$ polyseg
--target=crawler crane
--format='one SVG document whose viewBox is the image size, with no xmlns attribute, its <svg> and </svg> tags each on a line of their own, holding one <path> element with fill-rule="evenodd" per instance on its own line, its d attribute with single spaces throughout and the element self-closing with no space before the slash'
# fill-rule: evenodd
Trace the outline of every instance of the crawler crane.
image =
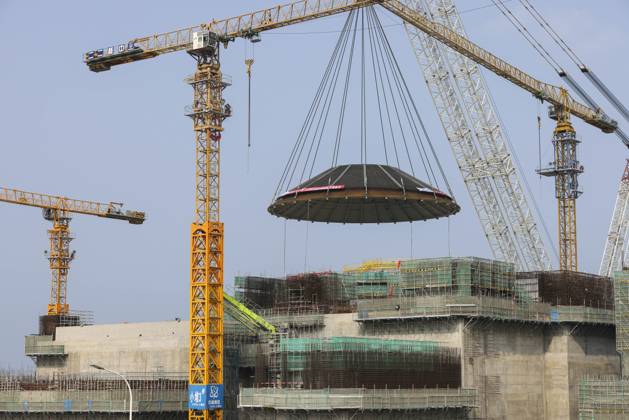
<svg viewBox="0 0 629 420">
<path fill-rule="evenodd" d="M 618 190 L 614 209 L 599 271 L 599 275 L 611 277 L 615 271 L 621 270 L 627 263 L 626 258 L 623 262 L 623 253 L 626 246 L 625 242 L 629 228 L 629 160 L 627 160 L 620 182 Z"/>
<path fill-rule="evenodd" d="M 64 197 L 41 194 L 13 189 L 0 187 L 0 202 L 41 208 L 45 219 L 52 222 L 52 228 L 48 231 L 50 248 L 48 252 L 48 258 L 52 276 L 50 298 L 50 302 L 47 309 L 47 314 L 55 316 L 68 315 L 70 306 L 67 302 L 67 285 L 70 263 L 74 257 L 74 252 L 70 252 L 70 243 L 73 238 L 70 233 L 69 226 L 72 214 L 80 214 L 127 221 L 132 224 L 142 224 L 145 219 L 145 213 L 137 211 L 123 211 L 122 204 L 110 202 L 106 204 L 97 202 L 71 199 Z"/>
<path fill-rule="evenodd" d="M 618 125 L 603 113 L 576 101 L 562 88 L 541 82 L 478 46 L 461 35 L 442 25 L 431 20 L 408 5 L 410 1 L 388 0 L 303 0 L 221 20 L 213 20 L 203 24 L 169 32 L 133 39 L 126 43 L 87 52 L 83 59 L 91 71 L 102 72 L 118 65 L 154 58 L 167 53 L 186 51 L 197 63 L 195 74 L 186 80 L 193 87 L 193 102 L 188 116 L 192 119 L 196 142 L 196 197 L 195 202 L 196 218 L 191 226 L 190 311 L 189 419 L 222 418 L 223 346 L 223 229 L 219 214 L 220 145 L 222 140 L 223 121 L 231 115 L 231 108 L 224 103 L 222 95 L 229 83 L 223 79 L 221 71 L 220 49 L 239 37 L 258 42 L 261 32 L 341 13 L 368 6 L 379 5 L 426 34 L 555 107 L 561 124 L 568 122 L 571 114 L 608 133 L 614 132 Z M 576 235 L 561 239 L 560 269 L 576 270 Z M 574 205 L 566 206 L 561 202 L 575 200 L 574 196 L 566 198 L 563 191 L 558 191 L 566 184 L 557 182 L 557 195 L 560 209 L 565 207 L 570 215 L 561 219 L 560 235 L 575 231 L 571 224 L 575 223 Z M 553 164 L 557 172 L 563 171 L 557 159 Z M 562 145 L 558 140 L 555 147 Z"/>
</svg>

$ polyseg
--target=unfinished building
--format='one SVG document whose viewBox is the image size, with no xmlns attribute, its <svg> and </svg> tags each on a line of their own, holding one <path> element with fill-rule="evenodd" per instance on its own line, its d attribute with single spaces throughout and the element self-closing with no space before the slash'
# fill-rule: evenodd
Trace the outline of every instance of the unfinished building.
<svg viewBox="0 0 629 420">
<path fill-rule="evenodd" d="M 620 377 L 621 361 L 615 345 L 624 343 L 621 326 L 616 337 L 613 305 L 621 307 L 618 278 L 615 291 L 610 278 L 581 273 L 563 272 L 516 273 L 512 264 L 477 258 L 442 258 L 432 259 L 367 263 L 342 272 L 308 273 L 283 278 L 239 277 L 235 280 L 236 298 L 279 328 L 275 335 L 250 330 L 228 317 L 226 321 L 226 346 L 231 349 L 226 357 L 226 418 L 258 419 L 319 418 L 389 418 L 576 419 L 585 416 L 596 395 L 623 395 L 619 378 L 602 389 L 601 378 Z M 36 378 L 4 377 L 5 386 L 0 393 L 0 411 L 16 416 L 42 412 L 52 419 L 71 415 L 123 415 L 126 401 L 122 382 L 96 375 L 89 366 L 95 362 L 128 374 L 135 393 L 133 410 L 150 418 L 185 418 L 187 414 L 186 372 L 188 360 L 187 321 L 150 323 L 57 327 L 54 335 L 27 336 L 27 352 L 37 364 Z M 616 309 L 616 322 L 623 315 Z M 83 389 L 89 383 L 94 390 Z"/>
</svg>

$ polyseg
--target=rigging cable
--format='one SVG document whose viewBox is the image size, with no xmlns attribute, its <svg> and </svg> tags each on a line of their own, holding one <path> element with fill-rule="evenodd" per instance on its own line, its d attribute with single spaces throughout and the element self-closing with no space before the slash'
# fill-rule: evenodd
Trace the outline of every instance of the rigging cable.
<svg viewBox="0 0 629 420">
<path fill-rule="evenodd" d="M 592 70 L 584 63 L 554 29 L 535 7 L 527 0 L 518 0 L 528 12 L 538 23 L 549 36 L 572 61 L 599 91 L 614 107 L 624 118 L 629 123 L 629 111 L 627 108 Z M 568 75 L 561 75 L 582 98 L 585 101 L 592 107 L 597 107 L 595 103 L 579 85 Z M 625 144 L 629 146 L 629 137 L 618 129 L 618 135 Z"/>
<path fill-rule="evenodd" d="M 298 138 L 291 151 L 288 162 L 284 169 L 279 181 L 274 195 L 276 197 L 282 192 L 282 188 L 286 185 L 290 186 L 289 174 L 294 162 L 296 168 L 296 159 L 298 160 L 301 152 L 299 152 L 301 143 L 305 141 L 306 135 L 309 130 L 310 121 L 319 105 L 321 95 L 322 95 L 328 80 L 328 76 L 332 70 L 336 57 L 342 45 L 344 45 L 345 37 L 341 36 L 337 42 L 332 56 L 324 73 L 324 76 L 317 90 L 314 98 L 311 104 L 305 121 L 299 133 Z M 356 13 L 353 10 L 346 21 L 341 34 L 348 34 L 347 30 L 350 25 L 350 18 Z"/>
<path fill-rule="evenodd" d="M 582 61 L 533 6 L 528 0 L 519 0 L 520 2 L 528 12 L 538 23 L 551 38 L 577 66 L 582 72 L 599 91 L 617 110 L 629 123 L 629 111 L 613 93 Z M 578 82 L 559 64 L 533 35 L 528 30 L 518 18 L 504 4 L 504 0 L 492 0 L 502 13 L 533 47 L 540 55 L 553 69 L 589 107 L 603 112 L 602 109 Z M 614 132 L 626 146 L 629 147 L 629 136 L 619 128 Z"/>
<path fill-rule="evenodd" d="M 563 71 L 562 66 L 558 63 L 544 47 L 532 34 L 526 27 L 511 11 L 507 6 L 505 6 L 503 0 L 491 0 L 494 4 L 507 19 L 548 64 L 560 75 Z"/>
<path fill-rule="evenodd" d="M 344 88 L 342 95 L 342 102 L 339 120 L 338 124 L 332 161 L 333 161 L 332 166 L 335 167 L 338 162 L 338 158 L 340 151 L 340 144 L 343 131 L 343 126 L 346 109 L 351 71 L 352 66 L 356 36 L 356 27 L 355 25 L 353 33 L 352 41 L 350 49 L 349 62 L 348 62 Z M 358 16 L 356 13 L 356 20 L 355 24 L 356 26 Z"/>
<path fill-rule="evenodd" d="M 367 166 L 370 158 L 369 149 L 369 95 L 367 83 L 373 81 L 376 91 L 377 107 L 373 106 L 377 113 L 385 160 L 388 165 L 387 137 L 390 137 L 398 168 L 400 160 L 396 138 L 401 135 L 403 147 L 411 172 L 415 175 L 415 162 L 421 162 L 429 183 L 438 188 L 442 177 L 449 194 L 453 194 L 424 123 L 421 117 L 378 16 L 371 6 L 350 13 L 347 18 L 321 81 L 276 189 L 275 198 L 283 191 L 288 191 L 294 179 L 298 178 L 301 186 L 307 174 L 312 177 L 323 140 L 330 119 L 338 118 L 332 143 L 332 168 L 336 167 L 340 156 L 341 142 L 344 138 L 348 110 L 357 109 L 361 121 L 352 128 L 359 131 L 360 161 L 365 192 L 368 191 Z M 350 91 L 352 71 L 359 73 L 358 88 L 361 94 L 353 96 Z M 360 107 L 350 107 L 348 102 L 356 96 L 360 101 Z M 334 99 L 339 99 L 340 105 L 334 104 L 335 112 L 332 111 Z M 325 176 L 330 172 L 325 172 L 320 176 Z"/>
<path fill-rule="evenodd" d="M 428 174 L 429 170 L 435 186 L 438 186 L 438 182 L 428 156 L 415 122 L 409 115 L 412 113 L 419 123 L 425 138 L 427 142 L 442 178 L 450 195 L 454 196 L 442 166 L 437 156 L 431 139 L 411 94 L 398 62 L 393 53 L 393 50 L 390 44 L 375 10 L 370 8 L 371 15 L 381 39 L 385 44 L 388 52 L 387 56 L 393 65 L 392 67 L 396 70 L 396 78 L 399 91 L 405 90 L 406 96 L 400 95 L 403 99 L 410 125 L 415 134 L 414 138 L 416 147 L 421 158 L 426 157 L 426 162 L 425 167 Z"/>
</svg>

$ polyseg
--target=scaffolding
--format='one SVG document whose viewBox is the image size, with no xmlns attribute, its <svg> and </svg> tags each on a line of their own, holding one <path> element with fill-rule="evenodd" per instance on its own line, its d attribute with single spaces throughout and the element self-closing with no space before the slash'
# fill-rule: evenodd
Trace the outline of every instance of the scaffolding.
<svg viewBox="0 0 629 420">
<path fill-rule="evenodd" d="M 63 345 L 56 344 L 52 335 L 30 335 L 25 337 L 25 355 L 35 359 L 39 357 L 65 357 L 67 354 Z"/>
<path fill-rule="evenodd" d="M 479 295 L 509 298 L 525 298 L 518 295 L 515 286 L 515 271 L 514 264 L 472 257 L 467 258 L 440 258 L 402 261 L 400 265 L 400 295 L 405 296 L 453 294 L 463 296 Z"/>
<path fill-rule="evenodd" d="M 619 420 L 629 418 L 629 377 L 621 378 L 614 377 L 606 378 L 594 378 L 586 377 L 581 380 L 579 388 L 579 420 Z"/>
<path fill-rule="evenodd" d="M 392 320 L 430 318 L 463 317 L 472 317 L 503 321 L 542 323 L 558 323 L 565 322 L 587 324 L 614 325 L 614 317 L 612 309 L 595 308 L 584 306 L 552 306 L 548 303 L 536 302 L 518 302 L 517 300 L 486 296 L 439 295 L 441 296 L 422 296 L 404 297 L 358 301 L 354 320 L 358 322 L 383 321 Z"/>
<path fill-rule="evenodd" d="M 121 413 L 129 411 L 128 390 L 124 381 L 118 376 L 108 373 L 102 373 L 74 375 L 57 373 L 48 376 L 0 371 L 0 413 Z M 188 411 L 188 372 L 154 372 L 122 372 L 129 382 L 133 395 L 132 411 L 140 413 L 150 414 Z M 239 371 L 240 361 L 239 349 L 225 348 L 224 354 L 225 414 L 235 413 L 240 385 Z"/>
<path fill-rule="evenodd" d="M 522 304 L 513 300 L 488 296 L 474 296 L 443 295 L 439 296 L 415 296 L 376 300 L 358 301 L 357 306 L 357 311 L 353 319 L 358 322 L 380 321 L 419 318 L 470 317 L 488 318 L 493 320 L 518 321 L 545 323 L 551 323 L 551 305 L 542 303 L 534 303 Z"/>
<path fill-rule="evenodd" d="M 467 410 L 478 407 L 478 397 L 476 389 L 372 389 L 361 387 L 353 388 L 299 389 L 257 388 L 244 388 L 240 390 L 238 408 L 264 408 L 278 410 L 286 410 L 299 411 L 303 410 L 318 411 L 347 410 L 371 411 L 408 410 L 462 409 Z"/>
<path fill-rule="evenodd" d="M 483 295 L 526 299 L 528 295 L 519 294 L 515 281 L 516 277 L 513 264 L 479 258 L 469 257 L 467 258 L 446 258 L 424 259 L 388 262 L 380 261 L 366 263 L 360 266 L 348 269 L 344 272 L 305 273 L 282 278 L 248 276 L 235 278 L 236 298 L 242 302 L 251 302 L 262 309 L 290 312 L 300 307 L 317 306 L 320 310 L 331 313 L 348 312 L 354 310 L 353 301 L 364 299 L 378 299 L 399 296 L 432 295 L 451 293 L 462 295 Z"/>
<path fill-rule="evenodd" d="M 41 378 L 34 375 L 17 375 L 5 374 L 0 377 L 0 412 L 43 413 L 73 412 L 114 413 L 129 411 L 128 391 L 124 382 L 119 378 L 106 375 L 91 376 L 83 375 L 57 375 L 47 378 Z M 187 405 L 187 378 L 185 373 L 178 374 L 158 373 L 150 374 L 128 373 L 124 375 L 128 378 L 134 397 L 133 412 L 157 412 L 180 411 Z"/>
<path fill-rule="evenodd" d="M 461 363 L 459 350 L 443 346 L 436 342 L 387 339 L 363 337 L 289 338 L 281 336 L 278 341 L 268 347 L 268 352 L 256 367 L 257 385 L 270 387 L 307 389 L 340 388 L 424 388 L 449 387 L 458 388 L 461 384 Z"/>
<path fill-rule="evenodd" d="M 614 303 L 612 282 L 609 278 L 585 273 L 562 271 L 516 273 L 513 263 L 473 257 L 439 258 L 389 261 L 375 260 L 345 269 L 343 273 L 307 273 L 284 278 L 236 277 L 237 296 L 244 300 L 252 300 L 278 316 L 291 313 L 301 313 L 302 325 L 317 325 L 317 318 L 307 319 L 305 311 L 324 313 L 337 313 L 354 312 L 356 321 L 428 317 L 473 316 L 493 319 L 535 322 L 565 322 L 610 325 L 614 323 L 613 315 Z M 289 321 L 283 319 L 285 327 L 296 326 L 300 323 L 294 319 Z M 270 313 L 260 312 L 267 318 Z"/>
<path fill-rule="evenodd" d="M 616 345 L 617 351 L 621 354 L 622 368 L 622 374 L 629 377 L 629 271 L 624 270 L 619 272 L 614 273 L 615 316 L 616 332 Z"/>
<path fill-rule="evenodd" d="M 585 306 L 613 310 L 614 304 L 614 293 L 612 280 L 608 277 L 601 276 L 587 273 L 556 270 L 558 271 L 551 271 L 521 272 L 517 274 L 519 281 L 523 282 L 527 280 L 532 281 L 537 283 L 537 292 L 540 301 L 549 303 L 553 305 L 574 306 Z"/>
</svg>

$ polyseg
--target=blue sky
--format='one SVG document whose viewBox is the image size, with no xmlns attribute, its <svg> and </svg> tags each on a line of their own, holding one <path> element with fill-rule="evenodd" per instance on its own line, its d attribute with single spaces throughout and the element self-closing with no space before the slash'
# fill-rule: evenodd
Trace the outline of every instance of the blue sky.
<svg viewBox="0 0 629 420">
<path fill-rule="evenodd" d="M 0 143 L 0 177 L 2 186 L 100 201 L 118 201 L 149 214 L 143 227 L 78 215 L 71 223 L 77 255 L 69 277 L 69 302 L 73 310 L 94 310 L 97 322 L 149 321 L 188 317 L 189 225 L 193 218 L 194 176 L 194 143 L 190 120 L 184 116 L 184 107 L 191 102 L 191 88 L 182 80 L 194 71 L 194 62 L 184 53 L 171 54 L 98 74 L 89 72 L 82 62 L 83 52 L 139 37 L 233 15 L 276 3 L 267 1 L 191 2 L 134 1 L 86 2 L 0 1 Z M 335 42 L 344 17 L 333 17 L 261 35 L 263 41 L 256 45 L 253 75 L 253 146 L 248 154 L 246 143 L 246 108 L 245 43 L 239 40 L 223 52 L 223 71 L 233 77 L 233 85 L 224 93 L 235 114 L 226 122 L 222 151 L 222 216 L 226 226 L 225 252 L 226 282 L 229 287 L 235 274 L 283 275 L 284 222 L 269 215 L 266 209 Z M 0 310 L 1 332 L 0 367 L 27 368 L 33 364 L 23 356 L 23 336 L 37 331 L 37 317 L 46 311 L 50 276 L 44 254 L 47 224 L 37 209 L 0 204 L 0 293 L 4 298 Z M 462 210 L 450 220 L 450 237 L 446 220 L 413 224 L 413 257 L 453 256 L 491 256 L 401 24 L 394 16 L 380 15 Z M 570 45 L 625 102 L 629 102 L 629 86 L 626 82 L 629 4 L 622 0 L 534 2 Z M 287 222 L 287 271 L 342 269 L 343 265 L 373 258 L 393 259 L 411 257 L 410 225 L 374 226 L 309 225 L 306 259 L 305 223 Z M 583 140 L 579 152 L 586 171 L 580 179 L 584 194 L 578 203 L 580 268 L 585 271 L 597 272 L 616 192 L 627 152 L 617 139 L 577 121 L 575 127 Z M 538 158 L 536 116 L 547 112 L 528 94 L 490 74 L 485 74 L 531 188 L 555 241 L 556 213 L 552 181 L 535 176 Z M 462 14 L 470 39 L 541 79 L 558 85 L 558 78 L 495 8 L 489 7 Z M 543 117 L 543 163 L 551 160 L 550 137 L 553 123 Z M 462 11 L 489 4 L 489 0 L 458 1 Z M 578 77 L 578 72 L 551 46 L 554 54 Z M 515 11 L 520 11 L 515 0 L 510 2 Z"/>
</svg>

